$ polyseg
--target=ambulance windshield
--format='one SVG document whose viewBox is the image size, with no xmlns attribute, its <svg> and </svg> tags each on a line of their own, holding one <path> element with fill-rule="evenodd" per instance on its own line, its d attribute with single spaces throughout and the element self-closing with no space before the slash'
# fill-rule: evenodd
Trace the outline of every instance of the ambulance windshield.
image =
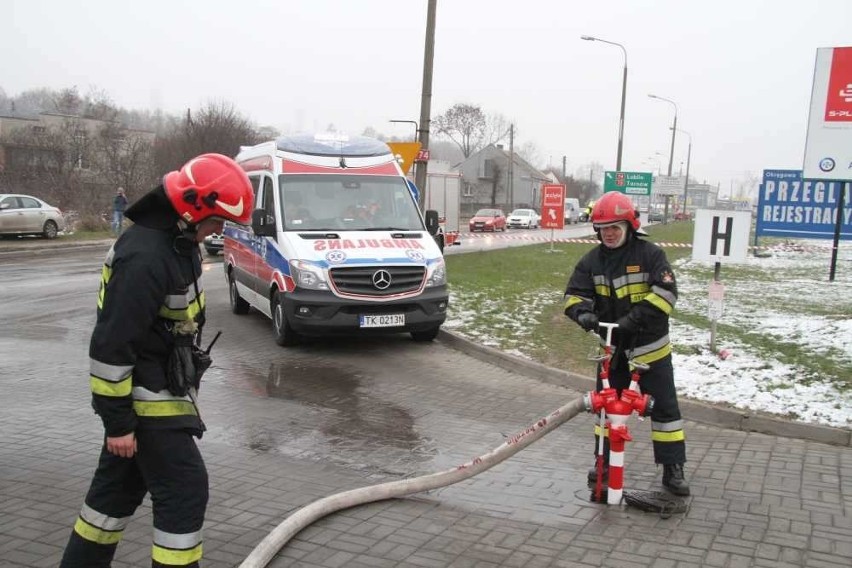
<svg viewBox="0 0 852 568">
<path fill-rule="evenodd" d="M 283 174 L 278 178 L 282 194 L 281 198 L 283 225 L 284 231 L 329 231 L 352 230 L 379 231 L 386 230 L 425 230 L 418 208 L 403 178 L 392 176 L 320 174 L 322 175 Z"/>
</svg>

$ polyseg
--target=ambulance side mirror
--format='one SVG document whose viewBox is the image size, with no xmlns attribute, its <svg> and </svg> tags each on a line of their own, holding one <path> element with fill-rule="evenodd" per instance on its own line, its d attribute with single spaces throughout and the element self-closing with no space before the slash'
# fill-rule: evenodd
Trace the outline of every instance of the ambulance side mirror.
<svg viewBox="0 0 852 568">
<path fill-rule="evenodd" d="M 425 219 L 427 231 L 433 236 L 437 234 L 439 229 L 439 221 L 438 212 L 435 210 L 425 210 Z"/>
<path fill-rule="evenodd" d="M 274 237 L 276 233 L 275 219 L 263 209 L 255 209 L 252 214 L 252 228 L 255 234 L 255 235 L 265 237 L 265 236 Z"/>
</svg>

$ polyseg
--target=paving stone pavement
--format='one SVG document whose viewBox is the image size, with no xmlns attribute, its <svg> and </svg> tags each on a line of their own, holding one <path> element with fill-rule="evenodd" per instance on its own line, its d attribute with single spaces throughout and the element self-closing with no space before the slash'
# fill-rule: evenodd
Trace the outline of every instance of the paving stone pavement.
<svg viewBox="0 0 852 568">
<path fill-rule="evenodd" d="M 501 567 L 588 566 L 835 567 L 852 565 L 852 447 L 733 429 L 687 420 L 688 474 L 693 489 L 687 512 L 666 518 L 627 507 L 590 504 L 584 471 L 590 466 L 592 416 L 582 414 L 494 469 L 456 485 L 404 498 L 355 507 L 324 518 L 299 533 L 268 566 L 277 567 Z M 211 325 L 226 321 L 230 329 L 217 346 L 225 354 L 205 378 L 201 407 L 210 429 L 200 444 L 211 478 L 211 496 L 205 528 L 205 567 L 237 566 L 269 531 L 299 507 L 339 491 L 449 469 L 489 450 L 582 391 L 541 379 L 536 368 L 512 370 L 460 351 L 449 336 L 427 346 L 400 339 L 349 346 L 313 346 L 287 356 L 268 338 L 268 322 L 260 317 L 231 318 L 226 312 L 224 294 L 209 278 Z M 92 322 L 90 286 L 62 298 L 64 304 L 86 305 L 86 310 L 27 315 L 28 329 L 0 327 L 0 567 L 56 567 L 94 468 L 102 430 L 88 405 L 86 345 Z M 343 350 L 356 370 L 352 390 L 334 391 L 322 380 L 307 386 L 318 392 L 312 399 L 291 376 L 275 372 L 278 363 L 322 370 L 328 366 L 329 353 Z M 660 472 L 652 462 L 647 423 L 630 422 L 635 440 L 628 445 L 627 488 L 658 490 Z M 149 566 L 151 510 L 147 500 L 125 533 L 114 567 Z M 264 332 L 267 340 L 247 347 L 239 339 Z M 361 464 L 347 457 L 356 454 L 367 458 Z"/>
</svg>

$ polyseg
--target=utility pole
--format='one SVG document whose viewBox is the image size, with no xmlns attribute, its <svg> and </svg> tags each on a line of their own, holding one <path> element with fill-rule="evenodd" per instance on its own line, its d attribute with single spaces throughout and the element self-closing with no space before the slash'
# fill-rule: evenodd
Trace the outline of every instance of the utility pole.
<svg viewBox="0 0 852 568">
<path fill-rule="evenodd" d="M 563 183 L 566 177 L 567 160 L 567 156 L 563 155 L 562 162 L 562 173 Z"/>
<path fill-rule="evenodd" d="M 434 51 L 434 44 L 436 13 L 436 0 L 428 0 L 423 72 L 420 119 L 418 132 L 421 149 L 428 150 L 431 121 L 431 106 Z M 425 206 L 427 189 L 427 175 L 428 161 L 420 161 L 416 163 L 415 184 L 420 193 L 420 203 L 421 209 Z"/>
<path fill-rule="evenodd" d="M 515 199 L 514 194 L 514 127 L 513 122 L 510 126 L 510 173 L 509 183 L 510 193 L 510 210 L 514 210 L 514 203 Z"/>
</svg>

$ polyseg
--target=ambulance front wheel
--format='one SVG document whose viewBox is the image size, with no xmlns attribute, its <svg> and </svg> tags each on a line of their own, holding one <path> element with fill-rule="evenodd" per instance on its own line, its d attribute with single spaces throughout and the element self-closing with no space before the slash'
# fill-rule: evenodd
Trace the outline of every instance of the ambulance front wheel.
<svg viewBox="0 0 852 568">
<path fill-rule="evenodd" d="M 296 345 L 299 341 L 299 335 L 292 329 L 287 320 L 282 301 L 280 292 L 276 292 L 272 301 L 272 315 L 273 329 L 276 343 L 281 346 L 291 346 Z"/>
<path fill-rule="evenodd" d="M 440 327 L 436 326 L 436 327 L 423 331 L 410 332 L 414 341 L 421 342 L 429 342 L 434 340 L 438 335 Z"/>
<path fill-rule="evenodd" d="M 229 283 L 229 295 L 230 305 L 232 313 L 239 315 L 243 315 L 248 313 L 250 307 L 247 301 L 242 298 L 239 293 L 233 272 L 231 272 L 228 279 Z"/>
</svg>

